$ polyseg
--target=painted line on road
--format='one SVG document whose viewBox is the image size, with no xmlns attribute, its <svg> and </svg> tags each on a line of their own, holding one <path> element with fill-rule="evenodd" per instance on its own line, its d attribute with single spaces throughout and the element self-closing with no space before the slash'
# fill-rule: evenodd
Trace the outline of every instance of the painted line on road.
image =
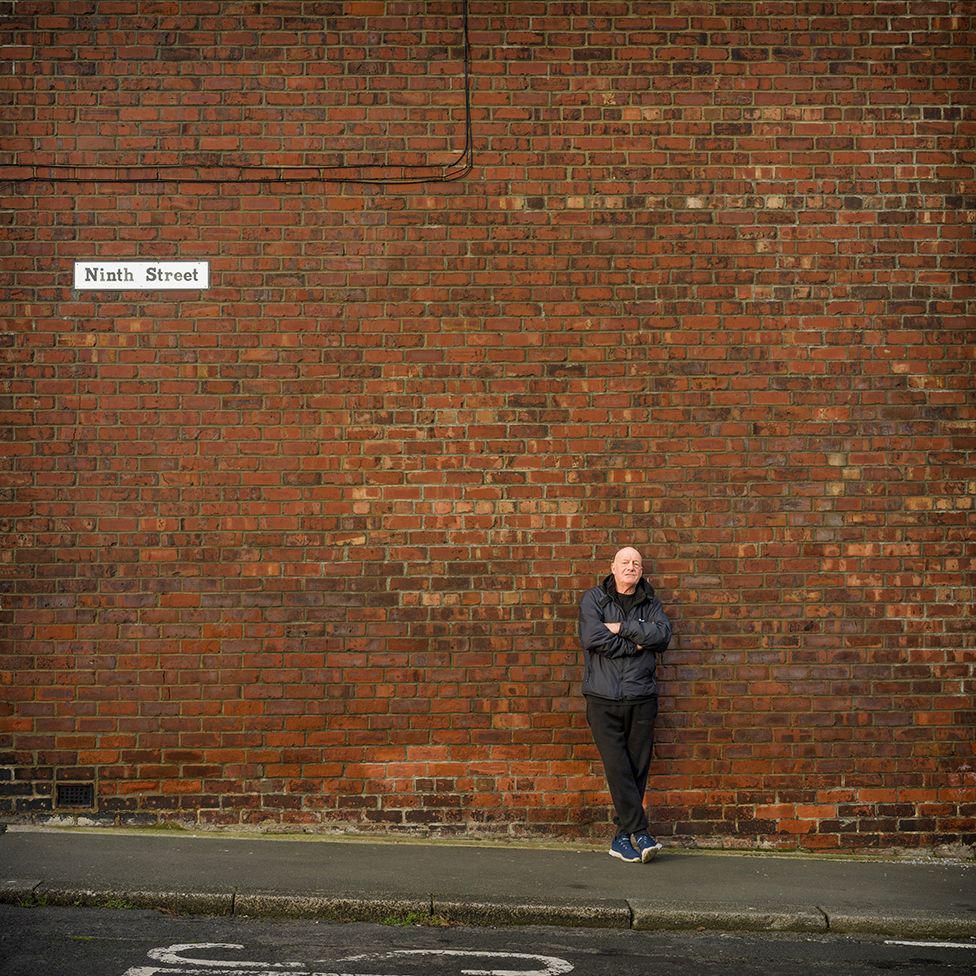
<svg viewBox="0 0 976 976">
<path fill-rule="evenodd" d="M 957 948 L 976 950 L 976 943 L 972 942 L 968 943 L 964 943 L 933 941 L 921 941 L 885 940 L 885 944 L 920 947 Z"/>
<path fill-rule="evenodd" d="M 559 976 L 570 972 L 575 968 L 567 960 L 550 956 L 502 951 L 474 950 L 400 949 L 342 957 L 338 962 L 350 962 L 390 960 L 400 957 L 429 956 L 529 960 L 542 963 L 543 968 L 530 970 L 492 969 L 463 969 L 459 971 L 466 976 Z"/>
<path fill-rule="evenodd" d="M 275 963 L 239 960 L 224 960 L 187 956 L 183 953 L 214 950 L 243 950 L 243 944 L 217 943 L 173 944 L 150 950 L 147 954 L 150 959 L 162 965 L 130 967 L 123 976 L 395 976 L 395 974 L 379 974 L 332 972 L 320 972 L 310 965 L 295 962 Z M 451 957 L 459 959 L 521 960 L 542 968 L 520 969 L 501 968 L 479 969 L 460 969 L 461 976 L 564 976 L 574 970 L 573 965 L 566 960 L 552 956 L 505 951 L 478 950 L 396 949 L 348 956 L 337 960 L 316 960 L 327 963 L 356 963 L 401 960 L 405 961 L 419 957 Z"/>
<path fill-rule="evenodd" d="M 176 944 L 166 947 L 152 949 L 147 954 L 149 958 L 168 966 L 182 966 L 186 965 L 219 968 L 292 970 L 308 968 L 300 963 L 271 963 L 250 961 L 202 959 L 182 956 L 183 952 L 188 950 L 233 949 L 244 949 L 244 944 L 216 943 L 191 943 L 189 944 Z"/>
</svg>

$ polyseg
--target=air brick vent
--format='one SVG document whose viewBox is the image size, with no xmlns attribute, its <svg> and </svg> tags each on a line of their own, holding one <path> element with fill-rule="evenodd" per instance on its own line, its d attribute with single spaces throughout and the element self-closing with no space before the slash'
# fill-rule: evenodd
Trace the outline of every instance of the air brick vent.
<svg viewBox="0 0 976 976">
<path fill-rule="evenodd" d="M 94 792 L 94 784 L 88 783 L 73 783 L 69 784 L 58 784 L 56 788 L 56 807 L 61 808 L 83 808 L 90 809 L 94 808 L 95 799 Z"/>
</svg>

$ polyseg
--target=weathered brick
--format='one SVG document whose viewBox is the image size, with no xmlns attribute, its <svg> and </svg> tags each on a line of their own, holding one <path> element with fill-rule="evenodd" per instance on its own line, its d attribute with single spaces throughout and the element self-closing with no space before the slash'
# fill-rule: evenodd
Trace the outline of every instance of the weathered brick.
<svg viewBox="0 0 976 976">
<path fill-rule="evenodd" d="M 971 656 L 972 364 L 973 161 L 966 153 L 972 33 L 947 1 L 831 14 L 750 4 L 734 18 L 659 5 L 638 15 L 588 3 L 578 18 L 509 4 L 472 8 L 474 169 L 454 183 L 429 178 L 458 156 L 465 137 L 460 9 L 401 11 L 367 0 L 293 17 L 283 4 L 182 2 L 183 27 L 117 3 L 100 15 L 40 12 L 0 38 L 17 71 L 0 75 L 8 116 L 0 204 L 6 216 L 0 354 L 9 367 L 0 405 L 7 478 L 0 494 L 3 660 L 4 815 L 48 816 L 54 782 L 93 781 L 105 822 L 278 823 L 412 831 L 603 835 L 610 804 L 581 706 L 575 602 L 621 543 L 637 544 L 676 629 L 661 669 L 662 705 L 649 797 L 656 832 L 695 843 L 851 849 L 973 841 L 976 833 Z M 210 260 L 212 287 L 203 293 L 72 292 L 71 262 L 96 258 Z M 383 186 L 315 181 L 307 167 L 389 177 L 422 162 L 424 183 Z"/>
</svg>

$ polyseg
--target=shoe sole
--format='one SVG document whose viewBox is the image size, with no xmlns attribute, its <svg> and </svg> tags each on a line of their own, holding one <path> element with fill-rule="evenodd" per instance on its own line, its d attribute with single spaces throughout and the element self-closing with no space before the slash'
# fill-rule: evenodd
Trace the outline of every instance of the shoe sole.
<svg viewBox="0 0 976 976">
<path fill-rule="evenodd" d="M 612 850 L 608 851 L 610 856 L 621 860 L 627 863 L 640 863 L 642 858 L 627 858 L 622 854 Z"/>
<path fill-rule="evenodd" d="M 654 848 L 647 848 L 641 852 L 641 858 L 643 863 L 649 863 L 664 846 L 658 843 Z"/>
</svg>

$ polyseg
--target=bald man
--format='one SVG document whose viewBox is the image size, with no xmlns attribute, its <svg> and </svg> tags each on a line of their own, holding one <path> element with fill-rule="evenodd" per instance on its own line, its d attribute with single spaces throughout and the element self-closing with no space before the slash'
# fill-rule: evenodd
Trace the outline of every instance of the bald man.
<svg viewBox="0 0 976 976">
<path fill-rule="evenodd" d="M 658 708 L 658 692 L 655 676 L 656 656 L 667 648 L 671 637 L 671 625 L 653 589 L 644 577 L 642 555 L 633 547 L 624 547 L 614 555 L 609 574 L 598 584 L 585 592 L 579 606 L 579 634 L 585 661 L 583 693 L 586 698 L 587 718 L 602 759 L 615 812 L 616 833 L 608 853 L 626 862 L 649 862 L 663 846 L 649 835 L 644 800 Z"/>
</svg>

